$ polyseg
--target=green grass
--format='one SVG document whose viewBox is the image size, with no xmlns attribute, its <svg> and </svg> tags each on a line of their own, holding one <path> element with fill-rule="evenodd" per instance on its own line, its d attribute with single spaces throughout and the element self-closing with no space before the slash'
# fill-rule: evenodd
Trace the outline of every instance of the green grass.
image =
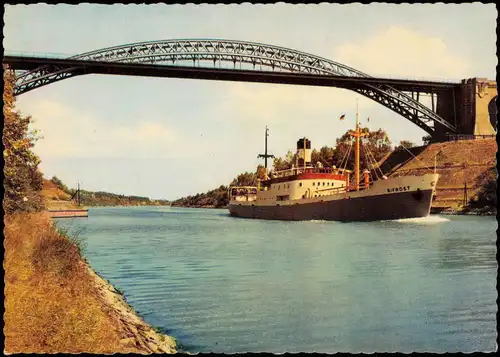
<svg viewBox="0 0 500 357">
<path fill-rule="evenodd" d="M 162 335 L 164 334 L 163 329 L 157 326 L 151 325 L 152 329 L 157 333 Z"/>
<path fill-rule="evenodd" d="M 87 242 L 86 241 L 81 235 L 84 231 L 84 227 L 80 227 L 76 228 L 72 233 L 68 227 L 57 227 L 56 225 L 56 229 L 59 234 L 63 237 L 67 239 L 76 246 L 82 258 L 84 259 L 87 246 Z"/>
</svg>

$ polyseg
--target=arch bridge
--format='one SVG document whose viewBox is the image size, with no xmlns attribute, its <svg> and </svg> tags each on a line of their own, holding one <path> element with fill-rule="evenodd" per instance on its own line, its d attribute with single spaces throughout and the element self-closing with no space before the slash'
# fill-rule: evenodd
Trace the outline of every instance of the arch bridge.
<svg viewBox="0 0 500 357">
<path fill-rule="evenodd" d="M 456 110 L 447 111 L 447 119 L 438 114 L 439 106 L 434 106 L 434 94 L 447 93 L 459 84 L 451 83 L 393 80 L 372 77 L 348 66 L 317 56 L 291 49 L 270 45 L 242 41 L 207 39 L 173 39 L 169 40 L 136 43 L 106 48 L 66 58 L 31 58 L 24 56 L 4 56 L 4 63 L 16 71 L 16 95 L 65 79 L 83 74 L 98 73 L 136 75 L 242 81 L 330 86 L 349 89 L 378 102 L 409 120 L 430 134 L 435 135 L 437 127 L 442 132 L 452 133 L 457 131 Z M 418 93 L 432 93 L 432 110 L 418 101 Z M 228 64 L 234 68 L 223 68 Z"/>
</svg>

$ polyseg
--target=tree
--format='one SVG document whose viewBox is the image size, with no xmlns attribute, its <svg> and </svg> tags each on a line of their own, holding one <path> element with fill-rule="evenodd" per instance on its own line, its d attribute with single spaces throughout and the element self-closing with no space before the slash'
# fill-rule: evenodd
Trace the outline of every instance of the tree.
<svg viewBox="0 0 500 357">
<path fill-rule="evenodd" d="M 319 152 L 315 149 L 313 149 L 311 153 L 311 163 L 314 167 L 318 161 L 323 163 L 321 159 L 321 157 L 320 152 Z"/>
<path fill-rule="evenodd" d="M 381 129 L 375 131 L 371 131 L 367 128 L 361 128 L 361 132 L 369 134 L 361 139 L 362 143 L 360 145 L 360 169 L 363 170 L 367 168 L 370 169 L 372 166 L 374 161 L 378 162 L 391 151 L 391 143 L 386 132 Z M 350 135 L 348 130 L 341 138 L 336 140 L 336 146 L 333 158 L 333 163 L 338 167 L 345 167 L 350 170 L 354 170 L 355 152 L 355 145 L 354 138 Z"/>
<path fill-rule="evenodd" d="M 409 149 L 415 147 L 416 145 L 412 142 L 405 140 L 400 141 L 398 148 L 397 146 L 396 149 L 397 150 L 404 150 L 404 148 Z"/>
<path fill-rule="evenodd" d="M 258 179 L 263 180 L 265 178 L 266 174 L 266 170 L 264 166 L 262 165 L 258 165 L 256 172 L 256 175 Z"/>
<path fill-rule="evenodd" d="M 54 176 L 51 178 L 51 182 L 55 184 L 54 185 L 63 191 L 67 193 L 70 193 L 71 191 L 57 176 Z"/>
<path fill-rule="evenodd" d="M 240 174 L 231 182 L 231 186 L 256 186 L 257 182 L 257 177 L 255 173 L 247 172 Z"/>
<path fill-rule="evenodd" d="M 324 146 L 320 149 L 320 157 L 329 164 L 329 166 L 333 165 L 333 159 L 335 152 L 335 151 L 332 147 Z"/>
<path fill-rule="evenodd" d="M 285 158 L 275 158 L 273 162 L 273 165 L 274 171 L 278 171 L 291 169 L 291 168 L 294 163 L 296 159 L 296 155 L 294 154 L 289 150 L 285 156 Z"/>
<path fill-rule="evenodd" d="M 286 159 L 280 158 L 274 158 L 273 165 L 273 170 L 276 171 L 280 171 L 290 169 L 292 165 L 292 164 L 291 160 L 289 163 Z"/>
<path fill-rule="evenodd" d="M 497 172 L 496 167 L 491 167 L 482 174 L 476 179 L 476 183 L 480 188 L 478 191 L 476 199 L 472 199 L 469 203 L 469 207 L 472 208 L 487 209 L 496 210 L 497 204 Z"/>
<path fill-rule="evenodd" d="M 29 125 L 32 120 L 31 116 L 24 116 L 15 109 L 15 97 L 14 93 L 15 79 L 13 72 L 4 67 L 4 91 L 3 95 L 4 105 L 3 111 L 4 117 L 3 141 L 4 149 L 3 153 L 5 162 L 4 171 L 4 198 L 3 205 L 4 209 L 7 214 L 39 211 L 44 208 L 44 201 L 41 193 L 43 186 L 43 177 L 38 168 L 40 160 L 33 152 L 32 149 L 36 141 L 40 138 L 36 130 L 29 131 Z"/>
<path fill-rule="evenodd" d="M 289 150 L 286 155 L 285 157 L 285 161 L 290 167 L 288 168 L 292 168 L 291 167 L 294 162 L 296 158 L 296 154 L 293 154 L 292 151 Z"/>
</svg>

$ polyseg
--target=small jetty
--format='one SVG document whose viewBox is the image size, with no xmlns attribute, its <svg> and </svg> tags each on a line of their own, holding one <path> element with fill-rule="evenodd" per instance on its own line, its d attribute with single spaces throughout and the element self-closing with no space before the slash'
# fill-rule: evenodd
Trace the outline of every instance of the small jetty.
<svg viewBox="0 0 500 357">
<path fill-rule="evenodd" d="M 65 209 L 61 210 L 48 210 L 49 216 L 51 218 L 67 218 L 84 217 L 88 217 L 88 209 Z"/>
<path fill-rule="evenodd" d="M 82 207 L 81 204 L 80 189 L 80 185 L 78 182 L 78 187 L 74 194 L 68 199 L 64 200 L 50 200 L 47 205 L 47 212 L 50 218 L 69 218 L 84 217 L 88 217 L 88 208 Z"/>
</svg>

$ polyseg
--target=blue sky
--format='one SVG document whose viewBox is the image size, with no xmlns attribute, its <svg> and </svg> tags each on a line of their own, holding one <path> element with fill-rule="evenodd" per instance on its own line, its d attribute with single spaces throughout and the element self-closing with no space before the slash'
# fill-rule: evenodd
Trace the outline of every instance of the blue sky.
<svg viewBox="0 0 500 357">
<path fill-rule="evenodd" d="M 34 127 L 41 130 L 44 139 L 37 143 L 35 151 L 42 159 L 41 168 L 47 178 L 56 175 L 73 188 L 79 180 L 85 189 L 172 199 L 209 190 L 228 183 L 240 172 L 255 170 L 257 164 L 264 162 L 256 158 L 263 150 L 263 133 L 266 125 L 270 127 L 269 150 L 280 157 L 293 148 L 298 137 L 307 136 L 315 148 L 330 145 L 354 124 L 357 95 L 344 89 L 142 77 L 87 75 L 58 82 L 18 96 L 18 110 L 35 118 Z M 350 4 L 290 5 L 281 3 L 276 5 L 93 5 L 5 5 L 4 47 L 6 51 L 37 52 L 73 55 L 102 48 L 135 42 L 183 38 L 216 38 L 252 41 L 291 48 L 337 61 L 373 76 L 454 80 L 475 77 L 496 78 L 496 9 L 494 4 Z M 385 128 L 394 144 L 404 139 L 419 142 L 426 133 L 410 122 L 375 102 L 359 96 L 360 121 L 370 116 L 369 128 Z M 346 113 L 346 121 L 338 121 L 340 113 Z"/>
</svg>

